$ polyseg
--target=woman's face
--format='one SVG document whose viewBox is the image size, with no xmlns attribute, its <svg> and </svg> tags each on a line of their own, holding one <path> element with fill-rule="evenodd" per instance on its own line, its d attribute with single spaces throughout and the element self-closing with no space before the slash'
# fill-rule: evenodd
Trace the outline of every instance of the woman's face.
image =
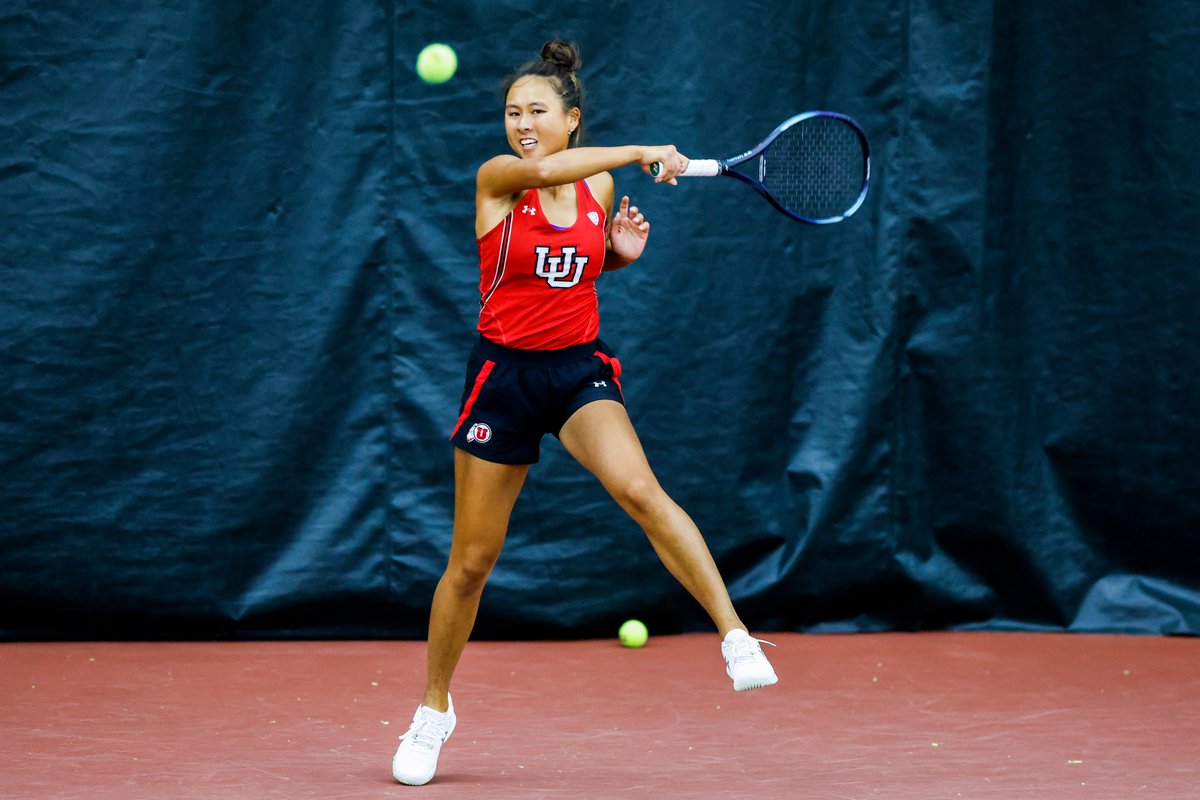
<svg viewBox="0 0 1200 800">
<path fill-rule="evenodd" d="M 551 81 L 541 76 L 526 76 L 516 81 L 509 90 L 505 108 L 505 121 L 507 138 L 512 149 L 522 158 L 539 158 L 568 148 L 570 134 L 579 123 L 580 111 L 577 107 L 567 111 Z"/>
</svg>

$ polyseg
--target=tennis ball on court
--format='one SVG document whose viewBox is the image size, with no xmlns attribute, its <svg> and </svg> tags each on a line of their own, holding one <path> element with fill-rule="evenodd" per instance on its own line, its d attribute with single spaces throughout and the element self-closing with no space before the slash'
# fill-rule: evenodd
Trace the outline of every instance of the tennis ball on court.
<svg viewBox="0 0 1200 800">
<path fill-rule="evenodd" d="M 416 63 L 416 70 L 420 78 L 428 84 L 441 84 L 451 79 L 457 69 L 458 61 L 456 53 L 449 45 L 442 43 L 432 43 L 423 48 L 419 53 Z"/>
<path fill-rule="evenodd" d="M 639 648 L 645 645 L 648 639 L 648 632 L 647 628 L 641 621 L 634 619 L 630 619 L 623 623 L 619 630 L 619 641 L 625 646 L 631 648 Z"/>
</svg>

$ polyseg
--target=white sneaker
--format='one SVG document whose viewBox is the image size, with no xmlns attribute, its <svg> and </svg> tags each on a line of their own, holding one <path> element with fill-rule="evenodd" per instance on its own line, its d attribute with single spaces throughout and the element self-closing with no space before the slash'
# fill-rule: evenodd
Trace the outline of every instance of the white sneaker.
<svg viewBox="0 0 1200 800">
<path fill-rule="evenodd" d="M 727 634 L 722 643 L 722 653 L 727 665 L 727 673 L 732 678 L 735 691 L 747 691 L 775 684 L 778 680 L 777 676 L 759 644 L 775 645 L 771 643 L 751 637 L 746 630 L 734 629 Z"/>
<path fill-rule="evenodd" d="M 400 737 L 401 742 L 393 759 L 393 777 L 400 783 L 408 785 L 424 785 L 434 777 L 441 748 L 456 726 L 456 718 L 452 701 L 448 696 L 449 705 L 446 712 L 438 712 L 424 705 L 418 707 L 409 730 Z"/>
</svg>

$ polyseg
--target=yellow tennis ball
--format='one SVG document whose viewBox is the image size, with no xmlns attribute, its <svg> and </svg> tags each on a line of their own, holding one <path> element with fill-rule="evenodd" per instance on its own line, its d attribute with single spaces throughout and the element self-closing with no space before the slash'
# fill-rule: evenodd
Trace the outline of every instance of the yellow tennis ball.
<svg viewBox="0 0 1200 800">
<path fill-rule="evenodd" d="M 449 45 L 442 43 L 432 43 L 423 48 L 419 53 L 416 63 L 416 70 L 420 78 L 429 84 L 441 84 L 451 79 L 457 69 L 458 61 L 456 53 Z"/>
<path fill-rule="evenodd" d="M 620 628 L 618 634 L 620 642 L 625 646 L 631 648 L 639 648 L 645 645 L 648 639 L 648 632 L 647 628 L 641 621 L 634 619 L 630 619 L 623 623 Z"/>
</svg>

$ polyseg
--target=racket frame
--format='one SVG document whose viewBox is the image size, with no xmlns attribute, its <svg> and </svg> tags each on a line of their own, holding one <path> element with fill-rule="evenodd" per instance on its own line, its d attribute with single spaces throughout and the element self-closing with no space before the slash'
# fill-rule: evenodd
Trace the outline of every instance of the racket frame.
<svg viewBox="0 0 1200 800">
<path fill-rule="evenodd" d="M 840 222 L 855 213 L 865 201 L 869 188 L 871 167 L 870 162 L 870 146 L 864 131 L 858 123 L 847 115 L 831 111 L 815 110 L 800 113 L 784 121 L 754 148 L 742 154 L 726 159 L 699 159 L 691 161 L 680 177 L 703 177 L 719 175 L 726 175 L 737 179 L 752 187 L 780 212 L 793 219 L 807 224 L 822 225 Z M 758 179 L 737 171 L 734 167 L 764 154 L 778 136 L 793 126 L 814 117 L 825 117 L 837 119 L 849 126 L 855 132 L 860 144 L 864 160 L 864 169 L 862 185 L 856 198 L 849 208 L 836 216 L 816 219 L 803 216 L 783 206 L 770 192 L 763 182 L 765 177 L 766 157 L 760 158 Z M 693 163 L 698 167 L 692 171 Z"/>
</svg>

